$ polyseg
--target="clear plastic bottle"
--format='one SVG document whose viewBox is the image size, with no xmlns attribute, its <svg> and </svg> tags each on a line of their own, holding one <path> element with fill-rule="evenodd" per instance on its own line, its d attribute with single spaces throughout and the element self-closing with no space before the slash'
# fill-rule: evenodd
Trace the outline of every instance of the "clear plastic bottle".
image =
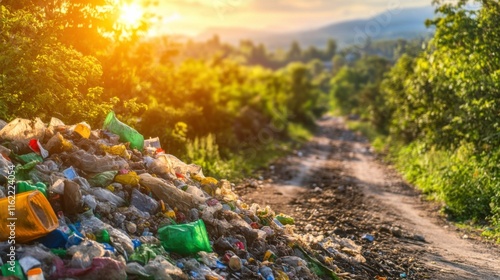
<svg viewBox="0 0 500 280">
<path fill-rule="evenodd" d="M 275 278 L 272 269 L 266 266 L 262 266 L 259 270 L 260 273 L 264 279 L 269 280 L 275 280 Z"/>
</svg>

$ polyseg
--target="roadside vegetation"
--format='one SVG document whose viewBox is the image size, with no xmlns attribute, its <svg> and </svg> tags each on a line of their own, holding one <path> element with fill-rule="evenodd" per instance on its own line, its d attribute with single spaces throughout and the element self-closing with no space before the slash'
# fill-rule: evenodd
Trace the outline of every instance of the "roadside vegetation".
<svg viewBox="0 0 500 280">
<path fill-rule="evenodd" d="M 435 36 L 423 45 L 419 51 L 412 51 L 402 55 L 390 68 L 377 58 L 362 57 L 357 63 L 343 67 L 333 79 L 331 92 L 334 104 L 346 115 L 357 115 L 366 123 L 352 122 L 351 126 L 367 133 L 379 151 L 385 151 L 404 176 L 431 198 L 445 203 L 444 212 L 456 221 L 479 227 L 485 236 L 499 236 L 500 214 L 500 167 L 498 163 L 500 138 L 500 118 L 498 112 L 500 106 L 499 75 L 500 61 L 499 57 L 498 18 L 500 7 L 497 1 L 476 1 L 475 9 L 465 0 L 455 4 L 445 3 L 437 8 L 440 16 L 426 22 L 436 28 Z"/>
</svg>

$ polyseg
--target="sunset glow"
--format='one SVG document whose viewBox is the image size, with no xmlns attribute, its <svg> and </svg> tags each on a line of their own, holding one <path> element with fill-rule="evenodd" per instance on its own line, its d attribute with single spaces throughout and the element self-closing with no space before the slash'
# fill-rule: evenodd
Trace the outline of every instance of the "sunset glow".
<svg viewBox="0 0 500 280">
<path fill-rule="evenodd" d="M 140 5 L 133 3 L 129 4 L 125 4 L 121 7 L 120 12 L 120 16 L 119 21 L 124 24 L 130 26 L 134 26 L 138 25 L 144 13 L 143 9 Z"/>
</svg>

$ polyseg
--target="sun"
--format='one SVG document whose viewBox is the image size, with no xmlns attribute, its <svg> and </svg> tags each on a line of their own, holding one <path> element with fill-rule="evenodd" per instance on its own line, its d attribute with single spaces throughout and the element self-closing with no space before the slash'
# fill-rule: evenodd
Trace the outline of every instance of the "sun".
<svg viewBox="0 0 500 280">
<path fill-rule="evenodd" d="M 130 26 L 134 26 L 139 25 L 141 19 L 144 13 L 143 8 L 139 5 L 135 3 L 130 3 L 132 4 L 125 4 L 121 6 L 120 11 L 120 15 L 119 20 L 124 24 Z"/>
</svg>

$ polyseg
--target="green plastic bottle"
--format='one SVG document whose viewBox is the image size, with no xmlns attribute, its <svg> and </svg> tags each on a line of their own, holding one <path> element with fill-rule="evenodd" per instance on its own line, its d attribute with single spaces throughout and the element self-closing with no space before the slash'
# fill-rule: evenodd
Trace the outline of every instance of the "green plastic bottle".
<svg viewBox="0 0 500 280">
<path fill-rule="evenodd" d="M 47 188 L 45 184 L 41 182 L 38 182 L 33 185 L 29 183 L 26 181 L 20 181 L 18 182 L 17 183 L 17 192 L 20 193 L 37 190 L 41 192 L 46 198 L 47 196 Z"/>
<path fill-rule="evenodd" d="M 200 219 L 198 221 L 186 224 L 169 225 L 162 227 L 158 230 L 158 237 L 160 240 L 162 245 L 167 252 L 174 252 L 183 255 L 187 255 L 194 254 L 201 251 L 212 252 L 212 250 L 204 222 Z"/>
<path fill-rule="evenodd" d="M 144 146 L 144 139 L 143 135 L 133 128 L 123 123 L 116 118 L 115 114 L 112 110 L 107 116 L 105 120 L 102 128 L 120 136 L 120 141 L 126 142 L 130 142 L 130 147 L 142 151 Z"/>
<path fill-rule="evenodd" d="M 98 233 L 96 235 L 96 241 L 100 242 L 101 243 L 110 243 L 110 238 L 109 233 L 105 228 Z"/>
</svg>

